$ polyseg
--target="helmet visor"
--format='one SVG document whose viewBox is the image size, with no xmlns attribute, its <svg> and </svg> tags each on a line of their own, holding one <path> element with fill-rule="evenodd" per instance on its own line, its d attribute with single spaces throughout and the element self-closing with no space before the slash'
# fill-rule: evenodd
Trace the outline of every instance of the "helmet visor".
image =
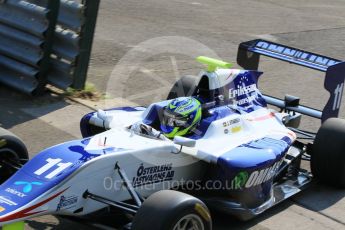
<svg viewBox="0 0 345 230">
<path fill-rule="evenodd" d="M 187 125 L 188 117 L 185 117 L 179 114 L 174 113 L 168 110 L 164 110 L 163 115 L 163 120 L 162 124 L 166 126 L 175 127 L 184 127 Z"/>
</svg>

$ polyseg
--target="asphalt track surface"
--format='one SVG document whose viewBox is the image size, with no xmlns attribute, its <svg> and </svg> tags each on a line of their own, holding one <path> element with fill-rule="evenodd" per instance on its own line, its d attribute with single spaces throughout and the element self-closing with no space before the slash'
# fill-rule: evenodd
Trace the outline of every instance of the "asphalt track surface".
<svg viewBox="0 0 345 230">
<path fill-rule="evenodd" d="M 332 0 L 328 1 L 314 0 L 299 1 L 295 0 L 264 0 L 260 1 L 248 0 L 237 1 L 233 0 L 196 1 L 178 0 L 156 0 L 134 1 L 102 0 L 95 38 L 88 80 L 96 85 L 98 89 L 115 99 L 99 106 L 107 106 L 118 105 L 118 98 L 125 98 L 128 102 L 143 105 L 165 98 L 170 87 L 179 75 L 196 74 L 203 66 L 193 60 L 198 55 L 216 55 L 224 60 L 235 63 L 238 44 L 244 41 L 260 38 L 266 39 L 339 59 L 345 60 L 345 4 L 343 0 Z M 91 110 L 87 107 L 66 99 L 52 95 L 47 95 L 38 99 L 29 98 L 0 87 L 0 125 L 19 135 L 27 144 L 32 156 L 44 148 L 66 141 L 80 137 L 78 126 L 81 116 Z M 222 229 L 344 229 L 345 221 L 345 192 L 318 185 L 313 185 L 307 190 L 272 209 L 250 222 L 241 222 L 218 213 L 214 215 L 214 228 L 218 230 Z M 263 92 L 279 97 L 289 94 L 300 96 L 301 103 L 320 109 L 325 103 L 329 94 L 323 89 L 323 74 L 271 59 L 263 59 L 260 65 L 260 70 L 264 71 L 259 87 Z M 97 224 L 51 216 L 46 216 L 27 221 L 27 229 L 104 229 L 115 226 L 108 216 L 98 220 Z M 303 118 L 303 128 L 317 130 L 320 124 L 319 120 Z M 345 118 L 344 99 L 340 116 Z"/>
</svg>

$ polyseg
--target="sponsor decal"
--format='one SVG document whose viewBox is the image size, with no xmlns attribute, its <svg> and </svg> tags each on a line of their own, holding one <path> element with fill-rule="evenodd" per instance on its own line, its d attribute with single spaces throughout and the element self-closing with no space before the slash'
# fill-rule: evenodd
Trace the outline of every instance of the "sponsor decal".
<svg viewBox="0 0 345 230">
<path fill-rule="evenodd" d="M 10 188 L 6 188 L 5 191 L 12 194 L 22 198 L 27 196 L 27 193 L 30 193 L 32 191 L 33 187 L 33 185 L 38 186 L 42 185 L 44 183 L 38 182 L 32 182 L 20 181 L 16 181 L 14 184 L 14 185 L 23 187 L 22 188 L 21 191 L 16 190 L 18 189 Z"/>
<path fill-rule="evenodd" d="M 334 111 L 340 109 L 341 101 L 343 92 L 344 84 L 345 83 L 340 83 L 342 84 L 338 84 L 334 91 L 334 98 L 332 110 Z"/>
<path fill-rule="evenodd" d="M 288 56 L 292 58 L 295 58 L 306 61 L 327 66 L 331 66 L 339 63 L 340 62 L 324 57 L 320 56 L 307 52 L 302 51 L 300 50 L 279 45 L 270 43 L 263 41 L 261 41 L 256 44 L 256 47 L 271 51 L 277 53 L 282 54 Z"/>
<path fill-rule="evenodd" d="M 241 131 L 242 129 L 242 127 L 240 126 L 236 126 L 232 128 L 231 131 L 232 133 L 236 133 Z"/>
<path fill-rule="evenodd" d="M 241 106 L 242 105 L 247 104 L 252 102 L 256 99 L 256 95 L 252 95 L 252 96 L 247 97 L 240 100 L 236 101 L 236 104 Z"/>
<path fill-rule="evenodd" d="M 0 213 L 6 210 L 4 207 L 0 206 Z"/>
<path fill-rule="evenodd" d="M 245 171 L 241 172 L 235 176 L 231 183 L 232 183 L 233 187 L 236 189 L 250 188 L 261 184 L 272 179 L 275 174 L 283 161 L 283 160 L 276 162 L 275 164 L 270 167 L 255 171 L 251 172 L 250 175 Z"/>
<path fill-rule="evenodd" d="M 231 130 L 230 135 L 232 133 L 236 133 L 242 131 L 242 126 L 234 126 L 236 127 L 232 127 L 230 130 Z M 225 128 L 227 129 L 224 129 L 224 134 L 229 134 L 229 130 L 230 129 Z"/>
<path fill-rule="evenodd" d="M 71 196 L 67 197 L 65 196 L 61 196 L 59 203 L 58 203 L 56 211 L 59 211 L 63 209 L 69 209 L 74 207 L 77 205 L 75 205 L 78 201 L 78 197 L 76 196 Z"/>
<path fill-rule="evenodd" d="M 27 196 L 27 195 L 23 193 L 18 191 L 18 190 L 10 188 L 6 188 L 5 191 L 12 194 L 22 198 Z"/>
<path fill-rule="evenodd" d="M 5 139 L 1 139 L 0 142 L 0 148 L 6 146 L 7 145 L 7 141 Z"/>
<path fill-rule="evenodd" d="M 223 122 L 223 127 L 227 127 L 232 126 L 228 129 L 229 128 L 224 129 L 224 133 L 227 134 L 230 132 L 231 133 L 236 133 L 242 130 L 242 126 L 239 124 L 241 121 L 240 117 L 235 119 Z"/>
<path fill-rule="evenodd" d="M 42 185 L 44 183 L 38 182 L 31 182 L 21 181 L 17 181 L 13 184 L 19 186 L 22 186 L 22 192 L 26 193 L 30 193 L 32 191 L 33 187 L 33 185 L 38 186 Z"/>
<path fill-rule="evenodd" d="M 194 106 L 194 104 L 190 104 L 192 105 L 189 105 L 185 107 L 184 108 L 179 110 L 180 113 L 182 113 L 192 109 Z"/>
<path fill-rule="evenodd" d="M 172 163 L 168 163 L 170 164 L 166 164 L 158 166 L 145 167 L 143 166 L 145 165 L 141 164 L 137 171 L 137 175 L 133 179 L 133 187 L 136 187 L 144 185 L 157 183 L 165 181 L 170 181 L 173 179 L 175 172 L 172 168 Z"/>
<path fill-rule="evenodd" d="M 249 86 L 240 86 L 239 89 L 230 89 L 229 92 L 229 97 L 230 99 L 234 99 L 239 96 L 246 95 L 246 97 L 235 101 L 233 103 L 240 106 L 246 104 L 253 102 L 257 97 L 257 93 L 256 95 L 257 89 L 256 84 L 253 84 Z M 256 93 L 252 95 L 251 95 L 252 93 Z"/>
<path fill-rule="evenodd" d="M 14 206 L 18 205 L 18 204 L 5 197 L 1 196 L 0 197 L 0 204 L 5 204 L 10 206 Z"/>
<path fill-rule="evenodd" d="M 235 89 L 233 88 L 229 89 L 229 98 L 235 98 L 243 95 L 247 95 L 249 94 L 257 91 L 257 87 L 256 84 L 252 84 L 248 86 L 243 85 L 243 86 L 238 85 L 237 87 L 239 88 Z"/>
<path fill-rule="evenodd" d="M 283 161 L 283 160 L 277 162 L 272 166 L 271 167 L 256 171 L 252 172 L 247 181 L 245 185 L 245 188 L 249 188 L 263 183 L 273 178 L 273 177 Z"/>
<path fill-rule="evenodd" d="M 239 189 L 243 188 L 248 179 L 248 172 L 244 171 L 243 172 L 239 172 L 234 178 L 231 183 L 232 187 L 233 188 L 235 189 Z"/>
<path fill-rule="evenodd" d="M 223 127 L 227 127 L 238 123 L 240 122 L 240 118 L 238 118 L 224 122 L 223 123 Z"/>
<path fill-rule="evenodd" d="M 12 221 L 15 219 L 19 219 L 23 218 L 28 219 L 28 217 L 34 215 L 48 211 L 46 208 L 48 207 L 45 204 L 57 197 L 59 196 L 69 188 L 66 188 L 66 189 L 42 201 L 31 206 L 20 210 L 3 217 L 1 219 L 2 222 L 8 221 Z M 36 209 L 36 211 L 38 207 L 41 207 L 42 209 L 41 211 L 37 211 L 31 212 Z"/>
</svg>

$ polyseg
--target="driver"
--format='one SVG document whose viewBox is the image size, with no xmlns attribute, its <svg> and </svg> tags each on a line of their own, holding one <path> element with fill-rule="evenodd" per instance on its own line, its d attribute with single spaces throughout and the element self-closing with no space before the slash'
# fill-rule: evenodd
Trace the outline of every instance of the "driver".
<svg viewBox="0 0 345 230">
<path fill-rule="evenodd" d="M 127 128 L 131 131 L 151 138 L 164 140 L 167 138 L 172 139 L 176 136 L 185 136 L 191 134 L 196 126 L 200 123 L 202 115 L 202 111 L 201 104 L 198 100 L 192 97 L 182 97 L 172 100 L 168 105 L 163 108 L 163 112 L 160 121 L 160 132 L 152 127 L 151 126 L 140 121 Z"/>
<path fill-rule="evenodd" d="M 196 99 L 192 97 L 181 97 L 176 99 L 175 99 L 168 104 L 163 110 L 163 116 L 161 121 L 161 125 L 160 127 L 163 134 L 168 138 L 172 139 L 176 136 L 185 136 L 190 134 L 196 126 L 200 123 L 202 116 L 202 112 L 201 103 Z"/>
</svg>

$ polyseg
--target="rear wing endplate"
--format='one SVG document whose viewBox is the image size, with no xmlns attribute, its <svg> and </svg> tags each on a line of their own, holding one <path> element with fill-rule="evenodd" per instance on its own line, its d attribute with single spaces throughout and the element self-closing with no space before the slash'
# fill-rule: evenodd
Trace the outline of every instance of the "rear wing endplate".
<svg viewBox="0 0 345 230">
<path fill-rule="evenodd" d="M 324 88 L 330 93 L 330 97 L 322 111 L 304 106 L 299 106 L 290 108 L 286 108 L 283 100 L 266 95 L 265 98 L 268 103 L 276 106 L 301 113 L 312 117 L 319 118 L 323 122 L 329 118 L 334 117 L 338 117 L 343 93 L 345 76 L 345 62 L 332 58 L 284 45 L 264 40 L 258 39 L 241 43 L 239 46 L 237 58 L 237 62 L 242 68 L 250 70 L 258 70 L 260 58 L 260 55 L 262 55 L 295 64 L 326 73 L 325 75 Z"/>
</svg>

